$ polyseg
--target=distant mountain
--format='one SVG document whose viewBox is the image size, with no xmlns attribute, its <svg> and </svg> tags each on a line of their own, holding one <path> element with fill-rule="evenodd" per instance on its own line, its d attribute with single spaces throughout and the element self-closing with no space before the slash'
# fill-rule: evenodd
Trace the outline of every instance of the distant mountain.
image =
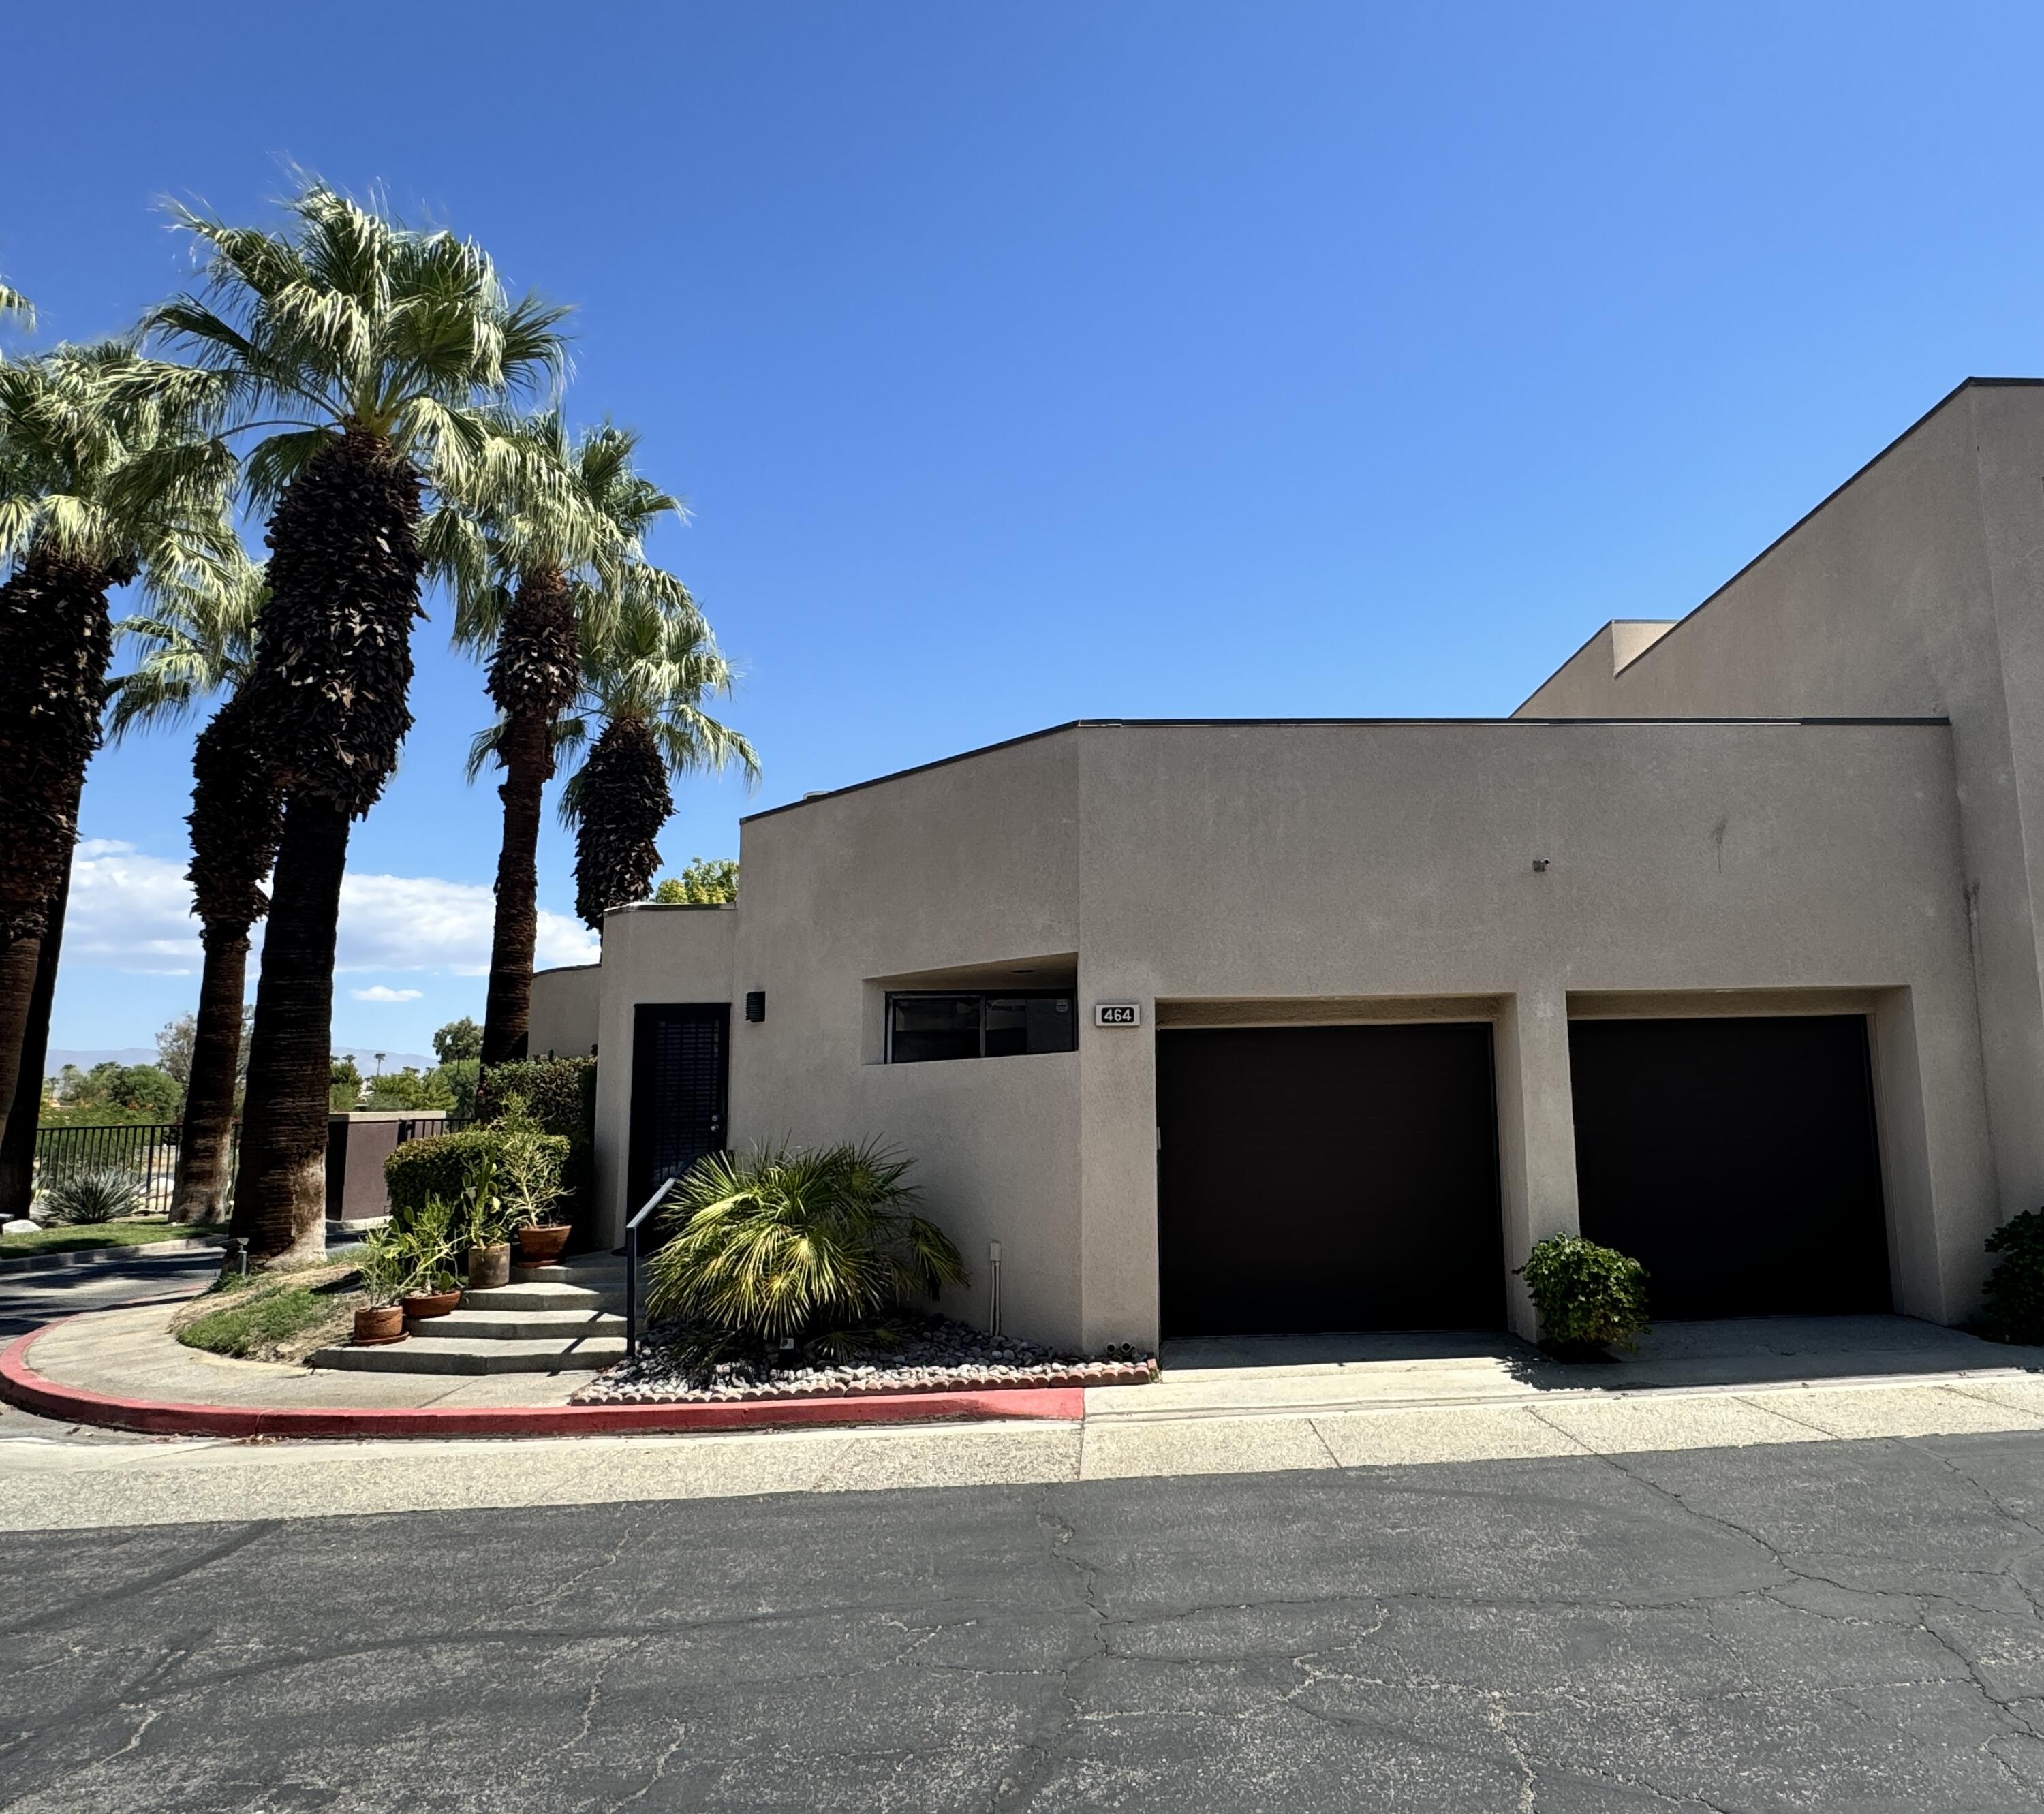
<svg viewBox="0 0 2044 1814">
<path fill-rule="evenodd" d="M 98 1064 L 110 1061 L 125 1065 L 155 1064 L 159 1056 L 153 1047 L 95 1049 L 52 1049 L 46 1056 L 45 1075 L 55 1075 L 67 1064 L 87 1072 Z M 383 1055 L 383 1068 L 394 1072 L 409 1066 L 422 1071 L 432 1068 L 438 1061 L 429 1055 L 387 1050 Z M 364 1076 L 371 1074 L 376 1060 L 375 1048 L 336 1048 L 355 1059 Z"/>
<path fill-rule="evenodd" d="M 98 1064 L 111 1061 L 125 1066 L 156 1063 L 159 1054 L 153 1046 L 148 1048 L 127 1048 L 114 1049 L 49 1049 L 45 1062 L 46 1073 L 54 1075 L 68 1064 L 88 1071 Z"/>
</svg>

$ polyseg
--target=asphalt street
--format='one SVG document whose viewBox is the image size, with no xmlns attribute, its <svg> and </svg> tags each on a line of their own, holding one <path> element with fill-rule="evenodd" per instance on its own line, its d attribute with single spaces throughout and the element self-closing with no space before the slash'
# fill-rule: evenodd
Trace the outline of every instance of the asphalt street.
<svg viewBox="0 0 2044 1814">
<path fill-rule="evenodd" d="M 5 1540 L 6 1693 L 0 1709 L 0 1808 L 14 1811 L 644 1811 L 1383 1809 L 1616 1814 L 1620 1810 L 1996 1810 L 2044 1806 L 2044 1435 L 2021 1433 L 1331 1471 L 335 1517 L 13 1535 Z"/>
<path fill-rule="evenodd" d="M 121 1260 L 102 1260 L 45 1271 L 0 1274 L 0 1341 L 9 1341 L 48 1321 L 83 1311 L 108 1309 L 155 1298 L 186 1295 L 202 1289 L 220 1271 L 218 1252 L 209 1251 L 143 1256 Z"/>
</svg>

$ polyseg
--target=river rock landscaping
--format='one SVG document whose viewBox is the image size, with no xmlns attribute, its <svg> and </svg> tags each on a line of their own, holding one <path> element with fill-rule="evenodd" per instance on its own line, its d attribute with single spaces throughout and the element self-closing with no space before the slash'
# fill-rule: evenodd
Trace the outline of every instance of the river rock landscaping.
<svg viewBox="0 0 2044 1814">
<path fill-rule="evenodd" d="M 574 1403 L 721 1402 L 759 1399 L 958 1391 L 1006 1388 L 1147 1384 L 1158 1376 L 1155 1357 L 1132 1347 L 1113 1348 L 1097 1357 L 1062 1353 L 1013 1337 L 995 1336 L 948 1318 L 916 1318 L 897 1344 L 834 1363 L 809 1359 L 779 1367 L 753 1358 L 705 1365 L 679 1346 L 678 1330 L 655 1325 L 637 1355 L 597 1375 L 573 1396 Z"/>
</svg>

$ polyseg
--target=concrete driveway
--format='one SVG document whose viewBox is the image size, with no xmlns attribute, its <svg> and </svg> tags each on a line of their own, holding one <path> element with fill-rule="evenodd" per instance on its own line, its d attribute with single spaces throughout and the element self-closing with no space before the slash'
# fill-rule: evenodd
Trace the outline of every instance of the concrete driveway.
<svg viewBox="0 0 2044 1814">
<path fill-rule="evenodd" d="M 1981 1811 L 2044 1806 L 2044 1432 L 1328 1471 L 229 1522 L 17 1533 L 5 1540 L 6 1690 L 0 1720 L 0 1783 L 10 1814 L 413 1810 L 763 1811 L 1400 1810 L 1442 1814 L 1617 1814 L 1628 1810 Z"/>
</svg>

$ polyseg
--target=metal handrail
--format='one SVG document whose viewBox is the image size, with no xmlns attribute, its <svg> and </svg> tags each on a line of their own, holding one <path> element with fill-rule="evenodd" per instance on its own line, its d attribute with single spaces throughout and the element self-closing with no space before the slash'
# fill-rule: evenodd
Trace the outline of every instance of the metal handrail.
<svg viewBox="0 0 2044 1814">
<path fill-rule="evenodd" d="M 677 1180 L 671 1177 L 663 1181 L 640 1210 L 628 1221 L 625 1228 L 625 1287 L 626 1359 L 636 1358 L 638 1334 L 638 1282 L 640 1231 L 642 1225 L 655 1211 L 663 1206 L 674 1191 Z"/>
</svg>

